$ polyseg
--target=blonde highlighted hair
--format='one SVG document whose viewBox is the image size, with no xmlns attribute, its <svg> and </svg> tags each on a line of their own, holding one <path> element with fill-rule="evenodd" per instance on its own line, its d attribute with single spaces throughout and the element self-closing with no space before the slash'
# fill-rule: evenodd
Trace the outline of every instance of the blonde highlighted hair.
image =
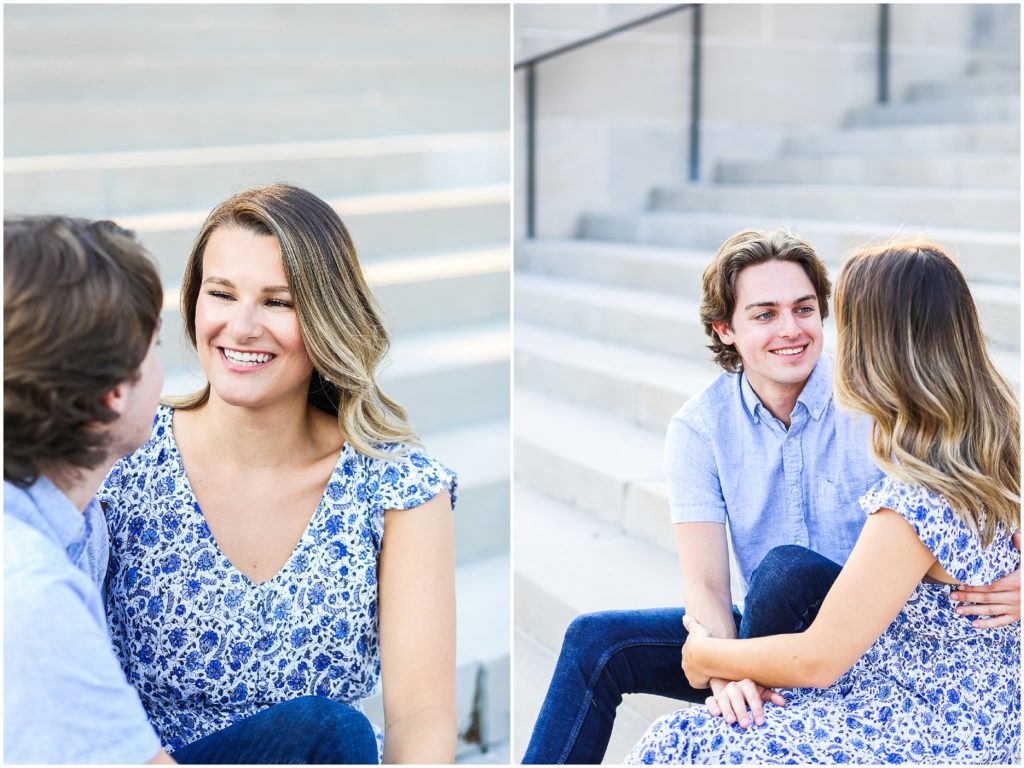
<svg viewBox="0 0 1024 768">
<path fill-rule="evenodd" d="M 186 267 L 181 292 L 181 308 L 189 340 L 196 346 L 196 308 L 203 276 L 203 255 L 211 235 L 218 227 L 229 226 L 276 238 L 280 246 L 287 283 L 292 294 L 305 348 L 314 366 L 308 397 L 311 404 L 337 417 L 342 434 L 353 448 L 366 456 L 383 457 L 388 455 L 377 446 L 382 443 L 419 442 L 403 408 L 384 394 L 375 381 L 376 370 L 389 349 L 389 337 L 364 278 L 349 233 L 331 206 L 307 191 L 287 184 L 275 184 L 240 192 L 217 206 L 208 216 L 194 242 Z M 199 407 L 209 400 L 210 384 L 202 390 L 189 396 L 167 399 L 165 403 L 185 410 Z"/>
<path fill-rule="evenodd" d="M 988 546 L 1000 532 L 1018 530 L 1020 523 L 1020 480 L 1019 409 L 1013 389 L 990 361 L 970 291 L 960 270 L 938 246 L 925 241 L 900 241 L 858 251 L 845 264 L 838 279 L 835 294 L 837 341 L 835 391 L 838 404 L 868 414 L 873 420 L 871 448 L 875 462 L 888 474 L 945 496 L 952 508 Z"/>
</svg>

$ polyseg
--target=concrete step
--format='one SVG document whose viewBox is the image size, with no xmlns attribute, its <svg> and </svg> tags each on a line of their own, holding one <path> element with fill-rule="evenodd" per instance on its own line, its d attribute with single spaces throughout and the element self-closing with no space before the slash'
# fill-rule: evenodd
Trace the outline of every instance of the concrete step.
<svg viewBox="0 0 1024 768">
<path fill-rule="evenodd" d="M 844 120 L 844 125 L 853 126 L 877 125 L 950 123 L 1020 120 L 1020 97 L 1018 93 L 1011 95 L 982 95 L 968 98 L 930 99 L 861 107 L 849 111 Z"/>
<path fill-rule="evenodd" d="M 238 104 L 212 102 L 207 104 L 141 103 L 117 100 L 72 104 L 5 104 L 4 149 L 6 157 L 30 155 L 244 145 L 283 142 L 329 141 L 377 136 L 403 136 L 419 134 L 508 130 L 509 120 L 508 87 L 490 84 L 485 88 L 455 91 L 449 94 L 405 93 L 349 101 L 293 98 L 286 93 Z"/>
<path fill-rule="evenodd" d="M 634 530 L 628 514 L 639 484 L 661 482 L 664 432 L 642 429 L 576 404 L 517 386 L 514 428 L 516 475 L 547 496 L 616 526 L 625 532 L 647 536 L 650 526 L 643 524 Z M 667 540 L 671 551 L 671 533 L 667 503 L 662 511 L 658 540 Z M 518 497 L 515 502 L 517 516 L 520 509 Z"/>
<path fill-rule="evenodd" d="M 374 57 L 360 59 L 334 53 L 300 54 L 266 60 L 262 56 L 219 61 L 201 57 L 143 55 L 126 59 L 108 54 L 8 60 L 5 64 L 5 100 L 11 104 L 83 104 L 91 101 L 188 104 L 220 103 L 239 104 L 274 93 L 286 94 L 293 99 L 324 100 L 370 105 L 380 101 L 383 93 L 391 101 L 418 95 L 457 102 L 459 91 L 468 96 L 484 96 L 507 82 L 507 62 L 500 50 L 480 51 L 452 45 L 444 54 L 410 48 L 401 53 L 388 44 Z"/>
<path fill-rule="evenodd" d="M 459 736 L 457 759 L 481 753 L 481 746 L 499 749 L 510 739 L 510 563 L 508 555 L 498 555 L 459 565 L 456 570 L 457 631 L 456 638 L 456 701 Z M 364 701 L 364 708 L 371 721 L 383 727 L 384 723 L 382 695 L 378 692 Z"/>
<path fill-rule="evenodd" d="M 823 132 L 806 133 L 798 131 L 783 141 L 781 151 L 784 155 L 855 154 L 892 154 L 918 156 L 925 155 L 932 156 L 950 153 L 1020 153 L 1020 125 L 1018 121 L 977 123 L 953 123 L 930 125 L 901 125 L 866 127 L 851 127 Z"/>
<path fill-rule="evenodd" d="M 633 538 L 614 525 L 593 518 L 539 492 L 525 482 L 517 481 L 514 489 L 515 527 L 515 624 L 517 631 L 527 633 L 550 651 L 557 653 L 569 623 L 580 614 L 594 611 L 675 606 L 683 604 L 683 592 L 676 558 L 668 552 Z M 666 521 L 666 537 L 673 535 Z"/>
<path fill-rule="evenodd" d="M 912 102 L 921 101 L 962 100 L 980 96 L 1019 96 L 1021 91 L 1020 71 L 1002 70 L 986 72 L 968 75 L 953 79 L 940 81 L 914 83 L 907 88 L 905 99 Z"/>
<path fill-rule="evenodd" d="M 613 344 L 520 321 L 515 330 L 515 374 L 517 386 L 559 398 L 621 420 L 627 424 L 660 434 L 664 433 L 672 416 L 690 397 L 713 381 L 721 371 L 710 359 L 696 360 L 642 351 L 625 344 Z"/>
<path fill-rule="evenodd" d="M 658 295 L 649 291 L 620 288 L 528 273 L 517 273 L 515 281 L 516 299 L 516 324 L 526 322 L 607 342 L 625 344 L 640 350 L 655 352 L 693 361 L 708 360 L 707 338 L 700 323 L 697 300 L 683 296 Z M 1015 384 L 1020 381 L 1019 289 L 1014 285 L 982 285 L 972 286 L 994 365 Z M 835 348 L 834 318 L 830 317 L 824 322 L 824 350 L 831 354 Z"/>
<path fill-rule="evenodd" d="M 842 185 L 917 186 L 1018 189 L 1020 182 L 1020 154 L 1007 152 L 980 154 L 953 153 L 936 156 L 857 154 L 818 156 L 793 155 L 762 161 L 722 161 L 717 164 L 714 173 L 714 180 L 719 182 L 750 183 L 836 184 Z"/>
<path fill-rule="evenodd" d="M 368 264 L 365 275 L 383 311 L 385 321 L 392 335 L 473 323 L 502 321 L 509 318 L 511 253 L 506 247 L 428 255 Z"/>
<path fill-rule="evenodd" d="M 1019 189 L 979 189 L 912 187 L 869 187 L 860 185 L 739 183 L 725 184 L 705 184 L 655 188 L 651 194 L 650 207 L 656 210 L 733 214 L 744 213 L 767 216 L 877 222 L 890 222 L 893 226 L 954 227 L 1019 231 L 1021 204 Z"/>
<path fill-rule="evenodd" d="M 510 544 L 510 429 L 506 418 L 487 422 L 475 423 L 461 428 L 422 435 L 423 443 L 430 454 L 459 474 L 459 488 L 455 515 L 456 557 L 459 564 L 508 553 Z"/>
<path fill-rule="evenodd" d="M 712 260 L 715 251 L 673 249 L 612 242 L 550 239 L 523 241 L 516 244 L 516 258 L 520 271 L 654 292 L 700 301 L 703 270 Z M 1020 342 L 1020 290 L 1014 283 L 992 283 L 973 281 L 970 285 L 980 316 L 983 329 L 997 346 L 1018 350 Z M 837 278 L 842 266 L 841 260 L 825 256 L 825 262 L 833 279 Z"/>
<path fill-rule="evenodd" d="M 514 752 L 517 763 L 521 762 L 540 709 L 557 660 L 557 655 L 524 632 L 516 631 L 514 647 L 515 702 L 514 735 Z M 615 723 L 603 763 L 614 765 L 621 763 L 652 722 L 663 714 L 681 708 L 685 703 L 651 695 L 627 694 L 616 711 Z"/>
<path fill-rule="evenodd" d="M 787 227 L 812 243 L 818 253 L 843 258 L 854 250 L 870 243 L 881 243 L 894 236 L 923 237 L 941 246 L 956 259 L 968 280 L 1020 284 L 1020 237 L 1018 233 L 963 228 L 895 226 L 891 223 L 877 223 L 767 216 L 755 214 L 745 215 L 650 211 L 639 213 L 587 213 L 581 219 L 580 234 L 584 238 L 693 249 L 705 248 L 714 251 L 730 236 L 744 229 L 769 229 Z"/>
<path fill-rule="evenodd" d="M 379 372 L 379 381 L 385 392 L 405 407 L 419 432 L 426 433 L 496 419 L 507 419 L 509 407 L 510 336 L 507 322 L 503 322 L 396 337 L 393 341 L 388 360 Z M 163 395 L 179 395 L 199 390 L 206 383 L 194 353 L 185 340 L 178 311 L 172 307 L 163 311 L 161 358 L 166 372 Z"/>
<path fill-rule="evenodd" d="M 703 272 L 716 252 L 705 248 L 664 247 L 624 242 L 572 239 L 524 239 L 516 242 L 514 255 L 517 273 L 528 272 L 544 275 L 557 276 L 671 294 L 699 297 Z"/>
<path fill-rule="evenodd" d="M 509 29 L 507 8 L 472 5 L 465 8 L 439 5 L 427 6 L 269 4 L 248 8 L 232 5 L 200 5 L 190 6 L 150 4 L 117 8 L 76 4 L 58 9 L 51 6 L 10 8 L 5 15 L 5 54 L 11 58 L 39 58 L 104 54 L 108 56 L 197 56 L 215 60 L 235 57 L 259 49 L 262 58 L 272 59 L 325 54 L 350 57 L 354 61 L 431 54 L 438 56 L 448 55 L 455 44 L 464 49 L 492 52 L 499 47 L 507 51 Z"/>
<path fill-rule="evenodd" d="M 92 216 L 101 210 L 105 216 L 197 208 L 210 209 L 235 192 L 272 179 L 285 180 L 327 199 L 418 189 L 486 186 L 508 182 L 509 135 L 504 131 L 478 133 L 440 134 L 313 142 L 290 142 L 260 145 L 19 157 L 4 160 L 4 188 L 8 206 L 26 210 L 58 210 L 69 215 Z"/>
<path fill-rule="evenodd" d="M 697 301 L 655 294 L 647 291 L 618 288 L 520 272 L 515 277 L 515 323 L 528 322 L 605 341 L 628 344 L 639 349 L 694 359 L 703 359 L 707 357 L 706 338 L 698 318 Z"/>
<path fill-rule="evenodd" d="M 476 248 L 509 242 L 509 189 L 506 185 L 444 190 L 416 190 L 400 193 L 327 199 L 328 203 L 338 212 L 352 236 L 361 262 L 365 265 L 375 260 L 433 252 Z M 206 208 L 186 211 L 114 217 L 120 225 L 134 231 L 157 263 L 162 275 L 180 275 L 196 235 L 209 212 Z M 9 200 L 5 215 L 48 212 L 15 208 Z M 91 216 L 100 217 L 105 214 L 99 210 Z M 271 178 L 260 183 L 271 183 Z"/>
</svg>

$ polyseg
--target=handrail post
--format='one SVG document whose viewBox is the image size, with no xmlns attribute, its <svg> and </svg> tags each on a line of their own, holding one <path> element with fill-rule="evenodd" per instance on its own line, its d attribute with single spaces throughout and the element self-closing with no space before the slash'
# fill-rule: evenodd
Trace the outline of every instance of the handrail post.
<svg viewBox="0 0 1024 768">
<path fill-rule="evenodd" d="M 535 193 L 536 175 L 536 148 L 535 144 L 536 130 L 536 98 L 535 65 L 531 64 L 526 67 L 525 77 L 526 81 L 525 97 L 526 101 L 526 221 L 526 237 L 532 240 L 535 236 L 536 210 L 536 197 Z"/>
<path fill-rule="evenodd" d="M 702 5 L 698 4 L 693 8 L 692 25 L 692 40 L 691 47 L 692 58 L 691 65 L 689 160 L 689 178 L 691 182 L 699 181 L 700 131 L 700 98 L 701 68 L 701 39 Z"/>
<path fill-rule="evenodd" d="M 889 102 L 890 39 L 890 7 L 888 3 L 881 3 L 879 7 L 878 38 L 877 69 L 878 73 L 877 100 L 878 104 L 885 104 Z"/>
</svg>

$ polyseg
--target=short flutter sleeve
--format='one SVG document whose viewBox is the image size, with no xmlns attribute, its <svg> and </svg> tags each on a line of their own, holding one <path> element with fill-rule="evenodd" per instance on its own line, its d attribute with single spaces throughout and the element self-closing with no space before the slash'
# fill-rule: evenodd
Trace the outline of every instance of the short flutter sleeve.
<svg viewBox="0 0 1024 768">
<path fill-rule="evenodd" d="M 417 449 L 398 445 L 389 447 L 394 457 L 377 461 L 378 486 L 374 505 L 381 511 L 408 509 L 425 503 L 444 490 L 450 491 L 452 507 L 454 511 L 457 495 L 458 475 L 440 462 Z"/>
<path fill-rule="evenodd" d="M 861 508 L 869 515 L 881 509 L 891 509 L 904 518 L 912 525 L 918 537 L 935 556 L 942 568 L 961 583 L 970 584 L 987 583 L 1013 569 L 1011 553 L 1006 548 L 1012 548 L 1008 535 L 999 536 L 988 548 L 983 548 L 979 539 L 968 526 L 953 510 L 944 496 L 932 493 L 924 487 L 910 484 L 886 476 L 869 489 L 860 499 Z"/>
</svg>

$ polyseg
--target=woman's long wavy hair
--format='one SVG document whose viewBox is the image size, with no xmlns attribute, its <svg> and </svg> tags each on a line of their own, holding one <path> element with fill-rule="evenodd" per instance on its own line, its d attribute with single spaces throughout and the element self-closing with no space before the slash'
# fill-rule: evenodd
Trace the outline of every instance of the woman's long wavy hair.
<svg viewBox="0 0 1024 768">
<path fill-rule="evenodd" d="M 976 308 L 965 279 L 951 259 L 937 245 L 922 241 L 900 241 L 856 252 L 844 266 L 837 282 L 835 297 L 837 340 L 834 392 L 840 405 L 868 414 L 874 421 L 870 446 L 876 463 L 888 474 L 945 496 L 952 508 L 988 547 L 998 533 L 1016 530 L 1020 527 L 1020 480 L 1019 409 L 1013 389 L 991 363 L 980 328 Z"/>
<path fill-rule="evenodd" d="M 181 293 L 181 308 L 189 340 L 196 346 L 196 308 L 202 281 L 204 251 L 213 231 L 222 226 L 237 227 L 277 239 L 281 249 L 287 282 L 293 297 L 305 348 L 314 366 L 308 397 L 309 403 L 336 417 L 343 436 L 357 452 L 378 458 L 387 455 L 377 446 L 382 443 L 419 442 L 403 408 L 385 395 L 375 381 L 376 370 L 389 349 L 389 337 L 365 281 L 349 233 L 337 214 L 327 203 L 307 191 L 287 184 L 275 184 L 240 192 L 217 206 L 208 216 L 196 238 L 185 271 Z M 210 385 L 189 396 L 166 399 L 166 403 L 182 409 L 194 409 L 208 402 Z"/>
</svg>

